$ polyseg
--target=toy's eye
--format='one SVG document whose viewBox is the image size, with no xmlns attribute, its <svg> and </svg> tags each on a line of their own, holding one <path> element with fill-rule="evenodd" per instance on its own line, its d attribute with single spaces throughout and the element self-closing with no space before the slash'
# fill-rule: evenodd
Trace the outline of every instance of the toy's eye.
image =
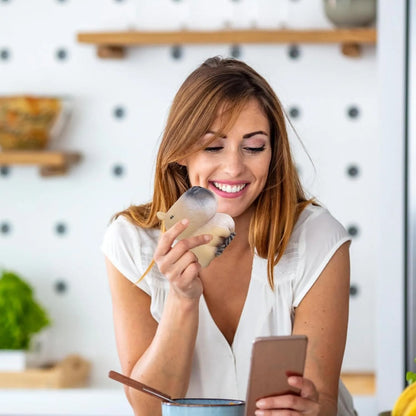
<svg viewBox="0 0 416 416">
<path fill-rule="evenodd" d="M 174 217 L 174 215 L 171 215 L 169 218 L 172 220 Z"/>
</svg>

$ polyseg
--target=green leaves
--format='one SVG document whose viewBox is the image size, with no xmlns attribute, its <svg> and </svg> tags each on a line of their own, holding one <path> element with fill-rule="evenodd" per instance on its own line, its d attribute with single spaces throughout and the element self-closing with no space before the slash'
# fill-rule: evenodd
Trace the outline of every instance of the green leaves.
<svg viewBox="0 0 416 416">
<path fill-rule="evenodd" d="M 10 271 L 3 271 L 0 278 L 0 349 L 28 349 L 30 345 L 30 341 L 32 336 L 50 324 L 50 320 L 47 313 L 36 301 L 33 296 L 32 288 L 16 274 Z"/>
<path fill-rule="evenodd" d="M 409 385 L 415 382 L 416 382 L 416 373 L 409 371 L 406 374 L 406 381 L 407 381 Z M 416 364 L 416 357 L 414 360 Z"/>
</svg>

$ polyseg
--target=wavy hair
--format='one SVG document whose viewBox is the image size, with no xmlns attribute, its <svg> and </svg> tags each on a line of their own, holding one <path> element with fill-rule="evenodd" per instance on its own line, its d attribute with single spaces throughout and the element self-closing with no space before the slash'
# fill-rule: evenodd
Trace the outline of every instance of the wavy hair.
<svg viewBox="0 0 416 416">
<path fill-rule="evenodd" d="M 156 215 L 158 211 L 167 211 L 173 204 L 191 185 L 185 167 L 178 162 L 203 147 L 197 144 L 199 139 L 209 131 L 219 112 L 226 110 L 227 115 L 222 131 L 231 126 L 242 109 L 249 100 L 256 99 L 268 119 L 270 126 L 272 153 L 267 180 L 264 189 L 254 203 L 254 213 L 251 219 L 249 234 L 249 243 L 259 256 L 268 260 L 267 274 L 270 287 L 274 288 L 274 268 L 284 253 L 299 214 L 312 200 L 306 198 L 299 179 L 291 153 L 282 105 L 267 81 L 248 65 L 236 59 L 214 57 L 208 59 L 188 76 L 178 91 L 172 104 L 157 156 L 152 201 L 142 205 L 132 206 L 114 216 L 123 215 L 136 225 L 146 228 L 154 228 L 160 226 L 160 222 Z"/>
</svg>

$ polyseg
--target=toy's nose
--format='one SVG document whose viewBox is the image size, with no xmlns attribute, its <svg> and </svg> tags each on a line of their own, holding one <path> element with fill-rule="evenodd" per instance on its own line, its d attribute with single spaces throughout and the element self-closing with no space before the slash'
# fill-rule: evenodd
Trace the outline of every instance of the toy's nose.
<svg viewBox="0 0 416 416">
<path fill-rule="evenodd" d="M 189 197 L 195 198 L 199 199 L 212 198 L 212 192 L 205 188 L 198 186 L 193 186 L 193 187 L 189 189 L 186 193 L 187 193 Z"/>
</svg>

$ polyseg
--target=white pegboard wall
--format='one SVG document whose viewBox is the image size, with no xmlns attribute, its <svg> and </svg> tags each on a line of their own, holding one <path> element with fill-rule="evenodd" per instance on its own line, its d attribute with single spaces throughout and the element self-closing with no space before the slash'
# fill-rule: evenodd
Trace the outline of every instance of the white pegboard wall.
<svg viewBox="0 0 416 416">
<path fill-rule="evenodd" d="M 119 368 L 114 341 L 109 293 L 103 258 L 99 248 L 104 231 L 111 215 L 133 203 L 145 202 L 150 198 L 155 154 L 170 104 L 177 89 L 188 73 L 209 56 L 236 54 L 265 76 L 274 87 L 315 164 L 315 172 L 292 132 L 291 137 L 302 179 L 310 192 L 316 195 L 346 227 L 356 226 L 358 231 L 352 242 L 352 281 L 358 293 L 352 297 L 349 336 L 344 365 L 344 370 L 369 371 L 374 370 L 374 287 L 377 271 L 377 257 L 372 248 L 379 237 L 377 214 L 378 195 L 375 191 L 378 178 L 376 75 L 375 49 L 371 47 L 365 48 L 362 58 L 355 59 L 342 56 L 339 45 L 238 45 L 206 45 L 181 47 L 176 59 L 170 46 L 131 48 L 125 60 L 101 60 L 96 57 L 94 46 L 76 43 L 76 34 L 81 31 L 138 29 L 217 28 L 225 24 L 231 27 L 273 27 L 308 28 L 330 28 L 319 0 L 281 0 L 274 2 L 261 1 L 260 9 L 254 0 L 211 0 L 209 9 L 202 0 L 158 0 L 137 1 L 93 0 L 37 0 L 2 0 L 0 6 L 0 94 L 53 94 L 70 96 L 72 104 L 72 117 L 63 135 L 51 147 L 81 151 L 84 160 L 65 176 L 47 179 L 39 177 L 37 168 L 12 166 L 0 172 L 0 265 L 19 272 L 32 283 L 39 298 L 50 311 L 54 324 L 49 333 L 51 358 L 58 359 L 69 353 L 78 352 L 93 362 L 92 386 L 114 386 L 106 377 L 108 370 Z M 352 165 L 359 174 L 350 177 L 348 170 Z M 62 282 L 68 289 L 62 292 L 55 290 Z M 61 235 L 56 231 L 60 224 L 66 230 Z M 257 10 L 253 17 L 246 10 Z M 202 9 L 204 18 L 197 22 Z"/>
</svg>

